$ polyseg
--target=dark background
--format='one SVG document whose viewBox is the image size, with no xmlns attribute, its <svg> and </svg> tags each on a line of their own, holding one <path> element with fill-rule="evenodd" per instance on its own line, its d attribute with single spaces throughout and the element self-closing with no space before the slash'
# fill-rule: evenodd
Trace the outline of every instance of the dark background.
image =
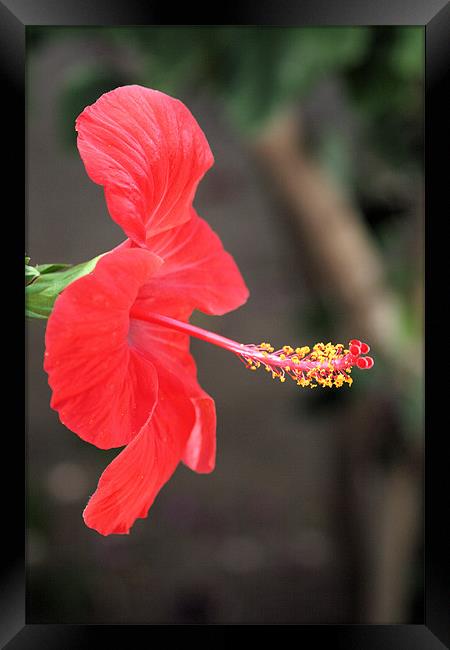
<svg viewBox="0 0 450 650">
<path fill-rule="evenodd" d="M 75 147 L 74 118 L 103 92 L 126 83 L 140 83 L 169 93 L 185 101 L 208 138 L 216 162 L 199 187 L 195 204 L 234 256 L 252 293 L 246 306 L 221 318 L 194 315 L 195 323 L 241 341 L 301 345 L 358 338 L 369 341 L 376 364 L 371 373 L 355 372 L 352 389 L 303 391 L 290 384 L 274 384 L 262 373 L 249 374 L 231 355 L 197 341 L 191 342 L 202 386 L 215 398 L 218 412 L 218 455 L 215 473 L 199 477 L 181 465 L 152 508 L 148 519 L 136 523 L 130 535 L 104 538 L 84 526 L 80 515 L 103 469 L 118 452 L 97 450 L 63 427 L 49 405 L 50 393 L 42 367 L 45 321 L 28 324 L 28 623 L 402 623 L 423 621 L 422 500 L 423 404 L 422 347 L 423 289 L 423 217 L 422 212 L 423 28 L 36 28 L 27 28 L 28 216 L 27 251 L 32 263 L 81 262 L 121 242 L 123 233 L 108 216 L 101 188 L 89 181 Z"/>
</svg>

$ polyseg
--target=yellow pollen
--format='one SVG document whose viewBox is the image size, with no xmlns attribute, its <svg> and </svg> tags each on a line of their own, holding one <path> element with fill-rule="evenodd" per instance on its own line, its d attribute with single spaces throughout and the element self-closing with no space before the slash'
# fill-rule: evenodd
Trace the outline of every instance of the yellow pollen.
<svg viewBox="0 0 450 650">
<path fill-rule="evenodd" d="M 255 371 L 262 366 L 271 375 L 273 380 L 279 379 L 281 383 L 286 383 L 286 376 L 295 381 L 298 386 L 314 388 L 318 386 L 323 388 L 342 387 L 345 383 L 350 387 L 354 381 L 350 376 L 352 367 L 342 367 L 348 365 L 344 357 L 350 352 L 341 344 L 337 344 L 318 342 L 310 349 L 307 345 L 295 348 L 286 345 L 274 352 L 275 348 L 265 341 L 258 345 L 244 346 L 244 350 L 238 356 L 250 370 Z"/>
</svg>

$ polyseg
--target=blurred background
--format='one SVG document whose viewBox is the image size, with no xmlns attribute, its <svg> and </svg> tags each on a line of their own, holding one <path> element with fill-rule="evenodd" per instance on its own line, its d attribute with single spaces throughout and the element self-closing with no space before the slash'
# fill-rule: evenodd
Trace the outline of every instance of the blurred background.
<svg viewBox="0 0 450 650">
<path fill-rule="evenodd" d="M 119 452 L 95 449 L 62 426 L 49 405 L 50 393 L 43 367 L 45 320 L 27 323 L 28 391 L 27 619 L 29 623 L 226 623 L 423 623 L 422 496 L 423 430 L 423 27 L 351 28 L 165 27 L 73 28 L 27 27 L 27 116 L 28 206 L 26 251 L 32 264 L 85 261 L 117 245 L 125 236 L 108 215 L 102 189 L 88 179 L 76 148 L 75 119 L 85 106 L 116 86 L 138 83 L 181 98 L 195 116 L 210 143 L 216 162 L 199 186 L 194 204 L 237 261 L 252 294 L 246 306 L 219 319 L 195 313 L 192 322 L 242 342 L 302 345 L 359 338 L 370 343 L 376 366 L 368 373 L 355 371 L 352 389 L 312 391 L 270 381 L 265 373 L 248 373 L 232 355 L 196 340 L 191 343 L 202 386 L 215 398 L 218 415 L 218 466 L 211 475 L 197 475 L 181 465 L 159 495 L 146 520 L 138 520 L 129 536 L 104 537 L 85 527 L 80 515 L 104 468 Z"/>
</svg>

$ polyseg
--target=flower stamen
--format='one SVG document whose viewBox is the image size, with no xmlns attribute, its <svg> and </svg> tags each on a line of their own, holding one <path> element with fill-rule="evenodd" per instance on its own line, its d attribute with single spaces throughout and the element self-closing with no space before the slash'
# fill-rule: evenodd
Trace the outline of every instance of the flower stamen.
<svg viewBox="0 0 450 650">
<path fill-rule="evenodd" d="M 270 343 L 264 342 L 259 345 L 250 344 L 241 347 L 240 351 L 235 353 L 246 366 L 252 370 L 258 369 L 262 364 L 266 371 L 271 373 L 273 379 L 279 379 L 283 384 L 288 376 L 299 386 L 314 388 L 318 386 L 339 388 L 346 384 L 351 387 L 353 380 L 350 373 L 355 364 L 359 369 L 370 369 L 374 364 L 373 358 L 360 355 L 369 351 L 369 345 L 358 340 L 351 340 L 347 349 L 342 344 L 318 343 L 311 349 L 307 346 L 293 348 L 287 345 L 276 351 Z"/>
<path fill-rule="evenodd" d="M 185 322 L 178 321 L 170 317 L 148 312 L 135 305 L 130 313 L 131 318 L 139 319 L 165 326 L 221 347 L 235 354 L 248 369 L 255 371 L 261 367 L 271 374 L 273 379 L 279 379 L 283 384 L 289 376 L 298 386 L 314 388 L 318 386 L 339 388 L 346 384 L 351 387 L 353 380 L 350 372 L 354 366 L 362 370 L 367 370 L 373 367 L 375 361 L 369 356 L 364 356 L 370 349 L 369 345 L 356 339 L 351 340 L 346 348 L 341 344 L 324 343 L 320 342 L 314 345 L 312 350 L 307 346 L 293 348 L 287 345 L 277 350 L 267 341 L 258 345 L 250 344 L 245 345 Z"/>
</svg>

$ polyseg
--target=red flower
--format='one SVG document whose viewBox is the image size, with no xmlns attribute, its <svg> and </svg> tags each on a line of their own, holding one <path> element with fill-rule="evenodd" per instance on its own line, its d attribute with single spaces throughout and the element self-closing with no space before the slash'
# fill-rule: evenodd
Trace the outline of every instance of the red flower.
<svg viewBox="0 0 450 650">
<path fill-rule="evenodd" d="M 103 448 L 128 445 L 106 469 L 84 513 L 85 523 L 103 534 L 128 532 L 137 517 L 145 517 L 156 495 L 181 460 L 197 472 L 211 472 L 215 465 L 215 401 L 198 385 L 195 362 L 189 352 L 189 335 L 133 316 L 133 311 L 158 314 L 187 322 L 195 308 L 209 314 L 222 314 L 245 303 L 249 293 L 233 259 L 223 248 L 219 238 L 190 205 L 199 180 L 213 160 L 207 141 L 189 111 L 178 101 L 156 91 L 130 85 L 103 95 L 93 106 L 86 108 L 77 120 L 78 145 L 90 177 L 104 186 L 110 214 L 132 238 L 101 258 L 93 272 L 69 285 L 56 301 L 46 329 L 45 369 L 53 392 L 51 406 L 58 411 L 61 421 L 85 440 Z"/>
<path fill-rule="evenodd" d="M 86 524 L 103 534 L 127 533 L 137 518 L 145 518 L 152 503 L 181 460 L 196 472 L 210 472 L 215 467 L 216 421 L 214 400 L 198 385 L 195 362 L 189 352 L 189 336 L 195 336 L 232 351 L 252 370 L 262 366 L 276 379 L 293 378 L 299 386 L 350 386 L 352 365 L 366 370 L 373 366 L 372 357 L 360 357 L 370 350 L 368 345 L 354 338 L 348 351 L 342 345 L 318 344 L 312 349 L 286 346 L 276 351 L 267 343 L 246 346 L 188 324 L 194 308 L 209 314 L 222 314 L 244 304 L 249 293 L 233 259 L 223 248 L 219 238 L 190 205 L 198 182 L 213 160 L 205 138 L 191 114 L 180 102 L 157 92 L 131 85 L 108 93 L 83 112 L 77 121 L 80 153 L 91 178 L 104 186 L 110 214 L 131 237 L 99 260 L 93 272 L 70 284 L 57 299 L 46 329 L 45 369 L 53 392 L 51 406 L 58 411 L 61 421 L 85 440 L 103 448 L 127 445 L 102 474 L 96 491 L 83 513 Z"/>
</svg>

